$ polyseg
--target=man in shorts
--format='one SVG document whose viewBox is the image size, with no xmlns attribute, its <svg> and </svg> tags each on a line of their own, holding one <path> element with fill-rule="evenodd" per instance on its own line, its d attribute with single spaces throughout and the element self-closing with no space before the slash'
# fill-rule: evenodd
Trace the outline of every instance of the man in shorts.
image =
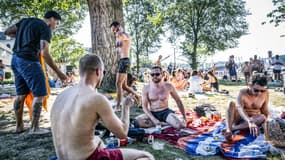
<svg viewBox="0 0 285 160">
<path fill-rule="evenodd" d="M 123 89 L 129 93 L 133 94 L 136 98 L 139 104 L 140 104 L 141 99 L 139 95 L 130 87 L 127 84 L 127 73 L 130 67 L 131 63 L 129 57 L 129 52 L 131 43 L 131 39 L 129 35 L 128 34 L 124 32 L 122 28 L 118 22 L 114 21 L 110 26 L 111 27 L 111 31 L 115 34 L 116 38 L 116 49 L 117 55 L 116 62 L 118 63 L 116 79 L 117 97 L 117 101 L 116 110 L 120 110 L 121 101 L 123 93 Z M 113 72 L 115 68 L 115 66 L 114 65 L 112 68 Z"/>
<path fill-rule="evenodd" d="M 136 117 L 135 124 L 136 127 L 145 128 L 156 126 L 160 126 L 166 123 L 167 124 L 177 129 L 184 128 L 186 127 L 186 119 L 184 106 L 175 88 L 171 83 L 165 82 L 162 79 L 162 68 L 158 66 L 154 66 L 151 70 L 152 82 L 143 88 L 142 99 L 142 104 L 143 110 L 145 114 Z M 180 120 L 178 116 L 169 108 L 168 99 L 169 101 L 169 95 L 171 95 L 175 101 L 182 115 L 183 119 L 184 120 Z"/>
<path fill-rule="evenodd" d="M 129 130 L 129 114 L 132 103 L 132 99 L 129 95 L 123 103 L 121 117 L 121 121 L 115 114 L 110 103 L 104 95 L 97 92 L 97 87 L 99 87 L 104 75 L 104 66 L 101 58 L 93 54 L 87 54 L 80 59 L 79 66 L 80 81 L 78 85 L 72 87 L 67 89 L 57 96 L 51 111 L 51 124 L 53 139 L 57 155 L 60 160 L 79 160 L 83 159 L 92 160 L 97 160 L 101 159 L 108 160 L 136 160 L 143 159 L 154 160 L 153 156 L 149 153 L 144 151 L 124 148 L 122 149 L 106 149 L 103 142 L 99 137 L 94 135 L 95 131 L 95 127 L 99 121 L 99 120 L 103 122 L 105 127 L 113 133 L 117 137 L 121 139 L 126 138 Z"/>
<path fill-rule="evenodd" d="M 62 81 L 66 80 L 66 76 L 60 70 L 53 61 L 49 53 L 49 44 L 52 36 L 51 32 L 56 29 L 60 22 L 61 18 L 57 12 L 53 11 L 49 11 L 44 14 L 44 19 L 32 18 L 24 18 L 14 25 L 5 30 L 4 34 L 16 38 L 13 50 L 13 55 L 11 65 L 11 67 L 14 73 L 17 96 L 14 102 L 14 109 L 16 117 L 16 132 L 20 133 L 24 131 L 23 118 L 23 112 L 24 102 L 26 97 L 29 93 L 31 91 L 34 97 L 32 107 L 33 108 L 32 115 L 32 121 L 30 131 L 31 134 L 41 134 L 48 133 L 48 130 L 42 129 L 39 128 L 39 121 L 42 108 L 43 100 L 47 93 L 45 77 L 39 59 L 41 53 L 45 61 L 55 72 Z"/>
<path fill-rule="evenodd" d="M 253 77 L 251 84 L 249 84 L 248 88 L 241 89 L 237 98 L 237 102 L 230 102 L 229 107 L 226 114 L 226 122 L 227 128 L 224 134 L 226 139 L 230 141 L 232 140 L 232 132 L 238 130 L 245 129 L 249 129 L 250 133 L 254 136 L 256 136 L 260 134 L 259 127 L 260 125 L 265 122 L 268 117 L 269 113 L 268 109 L 269 95 L 269 91 L 264 87 L 267 85 L 267 81 L 266 77 L 261 76 Z"/>
</svg>

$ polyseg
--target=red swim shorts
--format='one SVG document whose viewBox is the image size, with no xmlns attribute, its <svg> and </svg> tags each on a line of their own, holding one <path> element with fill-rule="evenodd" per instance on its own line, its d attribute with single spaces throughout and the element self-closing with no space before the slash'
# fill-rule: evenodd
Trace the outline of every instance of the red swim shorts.
<svg viewBox="0 0 285 160">
<path fill-rule="evenodd" d="M 121 151 L 118 149 L 98 149 L 98 148 L 86 159 L 89 160 L 123 160 L 123 157 Z"/>
</svg>

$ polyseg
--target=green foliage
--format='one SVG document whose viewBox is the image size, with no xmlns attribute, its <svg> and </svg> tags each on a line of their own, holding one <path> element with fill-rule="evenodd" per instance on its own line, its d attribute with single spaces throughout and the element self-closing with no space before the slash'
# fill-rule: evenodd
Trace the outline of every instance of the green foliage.
<svg viewBox="0 0 285 160">
<path fill-rule="evenodd" d="M 158 9 L 156 4 L 149 0 L 139 1 L 141 0 L 124 0 L 124 9 L 127 27 L 130 34 L 132 38 L 132 43 L 134 47 L 134 53 L 136 54 L 137 64 L 136 63 L 137 68 L 137 72 L 139 72 L 139 68 L 140 56 L 144 55 L 148 56 L 150 54 L 155 52 L 160 46 L 160 36 L 163 32 L 162 28 L 163 24 L 163 18 L 162 14 Z"/>
<path fill-rule="evenodd" d="M 276 27 L 277 26 L 278 26 L 282 23 L 284 23 L 285 19 L 285 5 L 284 0 L 272 0 L 273 5 L 276 7 L 276 8 L 269 13 L 267 15 L 268 18 L 270 18 L 270 23 L 274 23 Z"/>
<path fill-rule="evenodd" d="M 43 0 L 45 1 L 37 0 L 0 0 L 0 23 L 2 23 L 4 27 L 10 26 L 10 25 L 14 24 L 22 18 L 29 17 L 34 17 L 43 18 L 46 11 L 51 10 L 55 10 L 59 12 L 62 18 L 61 26 L 55 31 L 63 35 L 71 35 L 77 32 L 81 26 L 85 16 L 86 16 L 87 7 L 86 0 Z"/>
<path fill-rule="evenodd" d="M 85 54 L 85 50 L 83 47 L 83 45 L 75 41 L 74 39 L 66 37 L 67 36 L 54 36 L 53 39 L 50 52 L 55 62 L 68 62 L 72 65 L 74 66 L 78 66 L 78 62 L 81 56 Z"/>
<path fill-rule="evenodd" d="M 178 1 L 159 1 L 163 3 L 159 5 L 161 6 L 164 14 L 165 20 L 169 28 L 172 32 L 173 39 L 177 36 L 183 36 L 184 40 L 181 45 L 182 50 L 184 55 L 191 61 L 191 67 L 196 70 L 197 67 L 197 54 L 211 54 L 215 53 L 217 51 L 223 50 L 237 46 L 239 38 L 246 33 L 248 26 L 245 18 L 248 13 L 245 9 L 245 2 L 238 0 L 203 0 L 195 1 L 183 0 Z M 202 52 L 199 53 L 198 50 Z"/>
<path fill-rule="evenodd" d="M 12 73 L 10 72 L 5 72 L 5 79 L 10 79 L 12 77 Z"/>
</svg>

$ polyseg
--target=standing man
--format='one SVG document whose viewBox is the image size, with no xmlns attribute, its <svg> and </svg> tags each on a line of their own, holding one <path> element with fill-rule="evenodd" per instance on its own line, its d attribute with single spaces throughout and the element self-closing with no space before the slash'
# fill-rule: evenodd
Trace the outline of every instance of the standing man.
<svg viewBox="0 0 285 160">
<path fill-rule="evenodd" d="M 104 66 L 101 58 L 93 54 L 87 54 L 80 59 L 79 66 L 80 81 L 78 85 L 72 87 L 65 90 L 56 98 L 51 111 L 51 124 L 53 139 L 57 155 L 60 160 L 84 160 L 82 159 L 93 160 L 105 159 L 112 160 L 137 160 L 141 159 L 148 160 L 154 160 L 153 156 L 148 152 L 125 148 L 121 149 L 106 149 L 103 142 L 99 137 L 94 135 L 96 126 L 99 120 L 102 120 L 106 128 L 112 132 L 117 137 L 121 139 L 126 138 L 129 128 L 129 114 L 132 103 L 132 98 L 128 96 L 123 103 L 122 110 L 121 119 L 118 118 L 114 112 L 110 103 L 105 96 L 97 92 L 97 87 L 99 87 L 104 75 Z"/>
<path fill-rule="evenodd" d="M 281 80 L 281 71 L 282 65 L 284 65 L 280 59 L 279 60 L 279 55 L 275 55 L 275 58 L 272 63 L 273 66 L 274 80 Z"/>
<path fill-rule="evenodd" d="M 231 55 L 229 58 L 228 62 L 226 64 L 227 69 L 228 67 L 229 74 L 229 78 L 232 82 L 233 81 L 232 79 L 233 75 L 235 78 L 235 82 L 237 82 L 237 75 L 236 68 L 236 64 L 234 60 L 234 55 Z"/>
<path fill-rule="evenodd" d="M 117 97 L 117 101 L 116 110 L 120 110 L 121 100 L 122 100 L 123 90 L 125 90 L 129 93 L 134 94 L 139 104 L 140 104 L 141 99 L 139 95 L 130 87 L 127 84 L 127 71 L 129 70 L 130 66 L 129 52 L 130 48 L 131 42 L 130 36 L 126 33 L 124 32 L 122 28 L 118 22 L 114 21 L 110 26 L 111 27 L 111 31 L 115 34 L 116 38 L 116 44 L 115 42 L 117 56 L 116 61 L 118 63 L 116 79 Z M 115 70 L 115 66 L 113 66 L 112 68 L 113 72 Z"/>
<path fill-rule="evenodd" d="M 2 59 L 0 59 L 0 86 L 1 84 L 3 88 L 4 86 L 4 81 L 5 71 L 4 73 L 5 66 L 2 61 Z"/>
<path fill-rule="evenodd" d="M 39 59 L 41 53 L 45 61 L 57 74 L 59 78 L 63 81 L 67 78 L 60 70 L 53 61 L 49 53 L 49 44 L 52 36 L 51 31 L 55 30 L 59 24 L 61 19 L 60 15 L 54 11 L 49 11 L 45 13 L 43 20 L 36 18 L 24 18 L 14 25 L 8 28 L 3 34 L 16 38 L 13 50 L 13 55 L 11 65 L 11 67 L 14 73 L 17 96 L 14 102 L 14 109 L 16 117 L 16 132 L 18 133 L 24 131 L 23 120 L 23 110 L 24 102 L 26 97 L 29 93 L 31 91 L 34 97 L 33 102 L 32 109 L 33 107 L 32 121 L 30 131 L 31 134 L 43 134 L 49 131 L 39 128 L 39 121 L 43 103 L 43 99 L 47 94 L 45 78 Z"/>
<path fill-rule="evenodd" d="M 266 77 L 255 76 L 257 77 L 253 77 L 251 84 L 249 84 L 248 88 L 241 89 L 237 98 L 237 102 L 230 102 L 229 107 L 226 114 L 226 124 L 227 128 L 224 134 L 226 139 L 230 141 L 232 140 L 232 132 L 238 130 L 245 129 L 249 129 L 250 133 L 254 136 L 256 136 L 260 134 L 259 127 L 260 125 L 265 122 L 269 115 L 268 107 L 269 97 L 269 91 L 264 87 L 267 85 L 267 81 Z"/>
<path fill-rule="evenodd" d="M 162 79 L 162 68 L 158 66 L 154 66 L 151 70 L 152 82 L 143 88 L 142 100 L 142 104 L 143 110 L 145 114 L 138 116 L 135 121 L 136 127 L 145 128 L 156 126 L 160 126 L 164 123 L 166 123 L 173 127 L 177 129 L 184 128 L 186 127 L 186 119 L 184 106 L 179 96 L 176 91 L 175 87 L 170 83 L 164 82 Z M 183 121 L 180 120 L 169 107 L 168 101 L 169 99 L 169 95 L 171 95 L 175 101 L 183 117 Z"/>
</svg>

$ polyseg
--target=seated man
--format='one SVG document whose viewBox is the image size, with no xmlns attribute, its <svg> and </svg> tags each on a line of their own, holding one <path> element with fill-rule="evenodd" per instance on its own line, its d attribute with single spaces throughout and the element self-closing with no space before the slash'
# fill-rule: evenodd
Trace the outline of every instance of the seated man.
<svg viewBox="0 0 285 160">
<path fill-rule="evenodd" d="M 230 102 L 229 107 L 227 111 L 226 118 L 227 129 L 225 133 L 225 138 L 230 141 L 232 138 L 232 131 L 243 129 L 249 129 L 250 133 L 254 136 L 259 135 L 259 126 L 267 120 L 269 113 L 268 109 L 269 93 L 265 87 L 267 83 L 266 77 L 257 76 L 252 80 L 252 84 L 250 84 L 248 88 L 241 89 L 237 98 L 237 104 L 234 102 Z"/>
<path fill-rule="evenodd" d="M 162 79 L 162 69 L 158 66 L 154 66 L 151 70 L 152 82 L 144 87 L 142 93 L 142 104 L 143 110 L 145 114 L 138 116 L 135 121 L 136 127 L 146 128 L 156 126 L 162 125 L 162 122 L 166 122 L 173 127 L 178 129 L 186 127 L 186 120 L 184 107 L 182 102 L 178 95 L 174 86 L 170 83 L 164 82 Z M 168 105 L 169 93 L 173 97 L 176 102 L 179 109 L 184 119 L 184 122 L 177 117 L 172 110 L 170 110 Z"/>
<path fill-rule="evenodd" d="M 69 88 L 62 92 L 55 100 L 51 113 L 51 125 L 53 136 L 53 140 L 58 158 L 62 160 L 73 160 L 94 159 L 129 160 L 148 159 L 153 160 L 154 158 L 150 153 L 143 151 L 132 149 L 105 149 L 103 141 L 99 137 L 94 135 L 96 125 L 101 118 L 106 128 L 110 130 L 113 134 L 119 138 L 126 138 L 129 127 L 129 114 L 132 103 L 132 99 L 128 96 L 123 104 L 123 107 L 121 116 L 121 120 L 115 115 L 110 103 L 105 96 L 97 92 L 96 89 L 100 84 L 103 78 L 104 65 L 101 59 L 95 55 L 88 54 L 80 59 L 79 70 L 81 79 L 78 85 Z"/>
</svg>

